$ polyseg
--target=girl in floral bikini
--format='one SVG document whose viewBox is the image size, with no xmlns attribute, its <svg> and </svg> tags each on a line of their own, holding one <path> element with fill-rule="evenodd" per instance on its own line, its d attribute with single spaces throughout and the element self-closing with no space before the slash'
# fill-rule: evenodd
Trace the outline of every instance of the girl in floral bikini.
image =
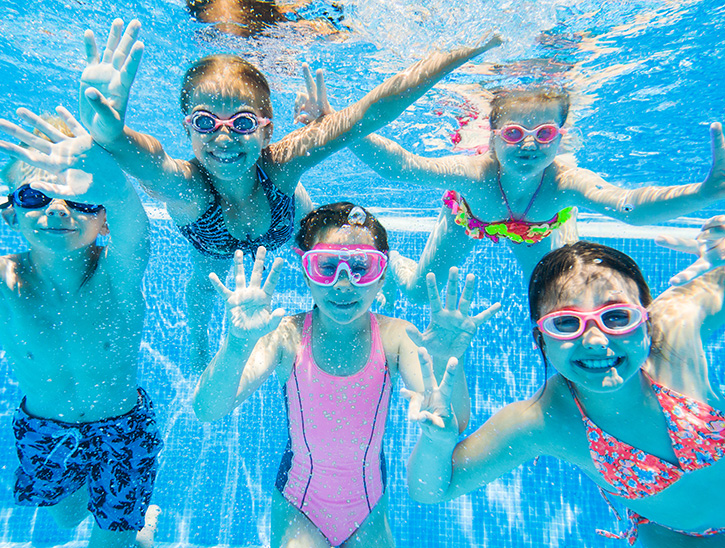
<svg viewBox="0 0 725 548">
<path fill-rule="evenodd" d="M 694 211 L 725 197 L 725 150 L 720 123 L 712 124 L 713 167 L 704 183 L 661 187 L 645 187 L 629 190 L 609 184 L 592 171 L 564 164 L 557 156 L 569 109 L 569 95 L 561 90 L 545 88 L 496 92 L 491 103 L 490 126 L 492 131 L 489 151 L 482 155 L 456 155 L 437 158 L 426 158 L 410 153 L 394 142 L 373 134 L 349 148 L 379 174 L 389 179 L 448 189 L 443 198 L 444 206 L 417 265 L 393 251 L 390 257 L 390 266 L 400 286 L 411 300 L 421 302 L 426 296 L 425 275 L 432 271 L 440 280 L 450 266 L 460 264 L 468 255 L 477 240 L 508 241 L 527 278 L 538 261 L 555 246 L 545 239 L 568 220 L 575 221 L 575 206 L 583 207 L 630 224 L 656 223 Z M 307 96 L 298 102 L 307 112 L 303 119 L 331 112 L 322 83 L 308 89 Z"/>
<path fill-rule="evenodd" d="M 469 437 L 459 442 L 455 414 L 448 401 L 446 384 L 427 380 L 425 393 L 413 395 L 411 409 L 423 430 L 409 463 L 408 483 L 412 498 L 427 503 L 452 499 L 490 482 L 538 455 L 554 456 L 580 467 L 599 487 L 606 499 L 625 506 L 627 523 L 621 533 L 600 532 L 606 537 L 624 539 L 633 546 L 638 538 L 645 547 L 725 546 L 725 406 L 722 393 L 710 383 L 703 342 L 722 326 L 725 291 L 725 268 L 719 268 L 682 286 L 670 289 L 653 301 L 640 270 L 631 258 L 613 249 L 584 241 L 552 251 L 535 267 L 529 287 L 531 317 L 535 324 L 533 333 L 545 362 L 557 370 L 533 398 L 506 406 Z M 701 259 L 672 281 L 682 283 L 708 269 L 725 264 L 725 215 L 707 223 L 698 239 Z M 428 404 L 419 404 L 424 395 Z"/>
</svg>

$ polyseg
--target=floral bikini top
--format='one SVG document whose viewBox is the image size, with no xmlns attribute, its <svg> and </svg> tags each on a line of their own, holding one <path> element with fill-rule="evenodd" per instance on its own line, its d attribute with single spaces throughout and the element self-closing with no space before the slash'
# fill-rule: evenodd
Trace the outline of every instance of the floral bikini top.
<svg viewBox="0 0 725 548">
<path fill-rule="evenodd" d="M 509 218 L 501 221 L 487 223 L 475 217 L 470 207 L 465 200 L 457 191 L 447 190 L 443 197 L 444 204 L 451 209 L 456 224 L 462 226 L 469 237 L 476 239 L 488 238 L 496 244 L 502 236 L 509 239 L 515 243 L 534 244 L 549 236 L 553 230 L 557 229 L 571 217 L 573 207 L 564 208 L 548 221 L 538 222 L 531 222 L 524 219 L 534 202 L 543 184 L 544 174 L 526 209 L 520 218 L 516 218 L 511 209 L 501 183 L 499 171 L 497 178 L 498 183 L 504 202 L 509 214 Z"/>
<path fill-rule="evenodd" d="M 651 385 L 666 418 L 667 428 L 678 463 L 674 464 L 625 443 L 603 431 L 587 417 L 570 382 L 569 387 L 585 424 L 591 457 L 597 469 L 614 489 L 613 493 L 627 499 L 636 499 L 657 494 L 679 480 L 685 473 L 710 466 L 725 455 L 725 413 L 710 406 L 656 383 L 644 372 Z"/>
</svg>

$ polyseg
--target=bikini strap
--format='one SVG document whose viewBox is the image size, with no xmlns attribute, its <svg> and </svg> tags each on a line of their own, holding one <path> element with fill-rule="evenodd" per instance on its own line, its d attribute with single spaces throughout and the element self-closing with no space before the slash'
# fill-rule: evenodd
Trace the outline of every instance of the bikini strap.
<svg viewBox="0 0 725 548">
<path fill-rule="evenodd" d="M 523 221 L 526 217 L 543 185 L 545 170 L 542 173 L 541 179 L 521 217 L 517 219 L 510 207 L 510 205 L 502 185 L 501 181 L 500 164 L 497 169 L 497 182 L 506 207 L 511 220 L 519 221 Z"/>
<path fill-rule="evenodd" d="M 566 378 L 565 381 L 580 412 L 582 418 L 586 420 L 588 418 L 576 394 L 573 386 L 571 382 Z"/>
</svg>

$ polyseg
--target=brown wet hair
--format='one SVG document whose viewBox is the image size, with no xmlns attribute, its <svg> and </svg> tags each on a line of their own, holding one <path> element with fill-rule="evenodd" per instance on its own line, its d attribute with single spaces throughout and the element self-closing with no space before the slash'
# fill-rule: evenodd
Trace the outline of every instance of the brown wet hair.
<svg viewBox="0 0 725 548">
<path fill-rule="evenodd" d="M 295 239 L 296 245 L 304 252 L 309 251 L 313 246 L 320 233 L 325 230 L 339 228 L 349 224 L 348 217 L 353 208 L 359 207 L 367 214 L 364 223 L 352 225 L 368 229 L 373 239 L 376 248 L 385 253 L 389 251 L 387 231 L 375 217 L 365 209 L 350 202 L 338 202 L 318 207 L 304 217 L 300 223 L 300 228 Z"/>
</svg>

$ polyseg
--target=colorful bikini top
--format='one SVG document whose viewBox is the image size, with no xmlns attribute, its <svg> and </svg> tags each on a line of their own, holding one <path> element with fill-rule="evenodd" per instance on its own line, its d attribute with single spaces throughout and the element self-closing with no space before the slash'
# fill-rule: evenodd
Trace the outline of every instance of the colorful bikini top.
<svg viewBox="0 0 725 548">
<path fill-rule="evenodd" d="M 643 372 L 649 381 L 666 418 L 667 428 L 678 463 L 673 464 L 621 441 L 600 429 L 586 415 L 571 384 L 567 383 L 581 414 L 586 428 L 591 457 L 597 469 L 614 489 L 613 493 L 627 499 L 636 499 L 657 494 L 679 480 L 685 473 L 710 466 L 725 455 L 725 413 L 710 406 L 654 382 L 647 374 Z"/>
<path fill-rule="evenodd" d="M 518 220 L 511 209 L 501 183 L 499 170 L 497 180 L 504 202 L 509 214 L 509 219 L 489 223 L 482 221 L 475 217 L 465 199 L 457 192 L 452 190 L 446 191 L 443 197 L 444 204 L 452 210 L 456 224 L 464 227 L 467 235 L 472 238 L 477 239 L 489 238 L 493 243 L 498 243 L 500 237 L 508 238 L 515 243 L 535 244 L 547 237 L 564 223 L 571 218 L 573 207 L 564 208 L 548 221 L 538 222 L 525 221 L 525 218 L 533 204 L 543 184 L 544 174 L 523 214 Z"/>
</svg>

